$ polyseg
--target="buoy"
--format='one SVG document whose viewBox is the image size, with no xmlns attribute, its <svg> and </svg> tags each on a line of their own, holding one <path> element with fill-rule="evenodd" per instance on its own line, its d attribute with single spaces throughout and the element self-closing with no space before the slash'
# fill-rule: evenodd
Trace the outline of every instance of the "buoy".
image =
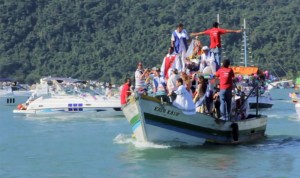
<svg viewBox="0 0 300 178">
<path fill-rule="evenodd" d="M 234 141 L 238 141 L 239 137 L 239 131 L 238 124 L 237 123 L 233 123 L 231 124 L 232 130 L 232 136 Z"/>
<path fill-rule="evenodd" d="M 17 109 L 20 110 L 26 110 L 27 109 L 25 105 L 23 104 L 19 104 L 18 106 L 17 104 Z"/>
<path fill-rule="evenodd" d="M 22 110 L 23 106 L 22 104 L 18 104 L 17 107 L 18 110 Z"/>
</svg>

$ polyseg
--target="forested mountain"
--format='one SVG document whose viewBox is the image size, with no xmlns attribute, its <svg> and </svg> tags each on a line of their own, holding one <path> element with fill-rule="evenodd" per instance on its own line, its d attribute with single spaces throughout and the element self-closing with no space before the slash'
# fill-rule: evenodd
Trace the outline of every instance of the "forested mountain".
<svg viewBox="0 0 300 178">
<path fill-rule="evenodd" d="M 261 67 L 281 76 L 289 76 L 296 75 L 300 68 L 299 52 L 300 42 L 300 0 L 257 0 L 240 2 L 240 0 L 229 0 L 225 1 L 217 0 L 188 0 L 184 1 L 176 0 L 71 0 L 20 0 L 16 1 L 8 0 L 1 0 L 0 5 L 0 77 L 10 77 L 28 82 L 34 82 L 43 76 L 65 76 L 86 79 L 95 79 L 103 81 L 119 82 L 124 79 L 126 75 L 133 76 L 137 61 L 143 61 L 145 65 L 150 67 L 160 64 L 170 44 L 170 37 L 171 33 L 179 22 L 183 22 L 188 32 L 198 32 L 211 27 L 217 16 L 220 13 L 221 28 L 240 29 L 244 18 L 247 18 L 248 33 L 254 61 Z M 240 59 L 241 55 L 242 34 L 227 34 L 222 38 L 227 56 L 237 63 Z M 208 36 L 201 36 L 202 43 L 208 45 L 209 41 Z"/>
</svg>

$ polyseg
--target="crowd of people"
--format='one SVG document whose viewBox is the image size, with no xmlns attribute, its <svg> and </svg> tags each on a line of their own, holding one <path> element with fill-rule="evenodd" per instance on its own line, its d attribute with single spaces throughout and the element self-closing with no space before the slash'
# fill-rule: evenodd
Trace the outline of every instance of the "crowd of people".
<svg viewBox="0 0 300 178">
<path fill-rule="evenodd" d="M 234 74 L 232 69 L 229 68 L 230 60 L 226 59 L 222 61 L 221 67 L 221 43 L 220 36 L 227 33 L 238 33 L 242 30 L 231 30 L 219 28 L 216 21 L 212 28 L 202 32 L 188 34 L 186 30 L 183 28 L 183 24 L 179 24 L 171 36 L 171 44 L 166 55 L 163 60 L 160 68 L 156 67 L 143 69 L 143 62 L 138 62 L 133 85 L 131 79 L 127 78 L 121 90 L 121 104 L 125 106 L 129 95 L 134 92 L 155 97 L 162 101 L 171 103 L 175 106 L 181 109 L 184 114 L 194 114 L 200 112 L 219 118 L 226 120 L 230 119 L 232 111 L 232 95 Z M 198 36 L 201 35 L 210 35 L 210 47 L 206 46 L 202 46 Z M 239 102 L 240 105 L 244 105 L 242 98 Z M 193 35 L 196 39 L 189 40 Z"/>
</svg>

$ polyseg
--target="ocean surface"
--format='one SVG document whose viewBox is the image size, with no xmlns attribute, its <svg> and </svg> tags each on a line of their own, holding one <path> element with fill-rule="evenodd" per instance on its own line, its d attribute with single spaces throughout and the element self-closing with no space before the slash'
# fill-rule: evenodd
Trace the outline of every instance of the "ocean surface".
<svg viewBox="0 0 300 178">
<path fill-rule="evenodd" d="M 174 178 L 178 177 L 197 178 L 271 178 L 275 177 L 300 178 L 300 121 L 297 117 L 294 106 L 287 94 L 293 90 L 283 89 L 273 89 L 271 93 L 274 103 L 273 108 L 259 112 L 268 115 L 267 138 L 251 144 L 233 146 L 211 145 L 188 147 L 173 147 L 169 145 L 159 145 L 151 143 L 138 143 L 132 137 L 132 133 L 129 125 L 124 117 L 106 118 L 95 118 L 87 116 L 76 118 L 62 116 L 42 117 L 33 117 L 19 116 L 12 113 L 13 107 L 0 107 L 0 178 L 82 178 L 120 177 L 125 178 Z"/>
</svg>

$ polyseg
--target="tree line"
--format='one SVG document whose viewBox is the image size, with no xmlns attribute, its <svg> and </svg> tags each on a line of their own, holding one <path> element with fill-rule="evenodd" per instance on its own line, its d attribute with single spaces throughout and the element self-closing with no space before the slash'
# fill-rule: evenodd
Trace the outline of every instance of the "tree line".
<svg viewBox="0 0 300 178">
<path fill-rule="evenodd" d="M 153 0 L 149 1 L 137 0 L 95 0 L 91 1 L 71 0 L 54 0 L 50 1 L 38 0 L 24 0 L 18 1 L 2 0 L 0 4 L 0 77 L 9 77 L 21 81 L 33 83 L 43 76 L 57 76 L 108 81 L 115 83 L 121 83 L 127 76 L 132 77 L 138 61 L 144 62 L 146 66 L 152 67 L 160 64 L 170 44 L 171 33 L 181 21 L 184 25 L 188 32 L 197 32 L 210 28 L 220 13 L 221 28 L 238 29 L 242 28 L 243 19 L 247 18 L 247 27 L 248 40 L 254 63 L 265 70 L 279 76 L 295 77 L 299 75 L 300 23 L 299 0 L 278 1 L 274 0 L 241 2 L 237 0 L 223 1 L 216 0 L 206 1 Z M 227 34 L 222 39 L 227 57 L 237 65 L 241 59 L 242 34 Z M 209 45 L 209 38 L 201 35 L 200 39 L 204 45 Z"/>
</svg>

